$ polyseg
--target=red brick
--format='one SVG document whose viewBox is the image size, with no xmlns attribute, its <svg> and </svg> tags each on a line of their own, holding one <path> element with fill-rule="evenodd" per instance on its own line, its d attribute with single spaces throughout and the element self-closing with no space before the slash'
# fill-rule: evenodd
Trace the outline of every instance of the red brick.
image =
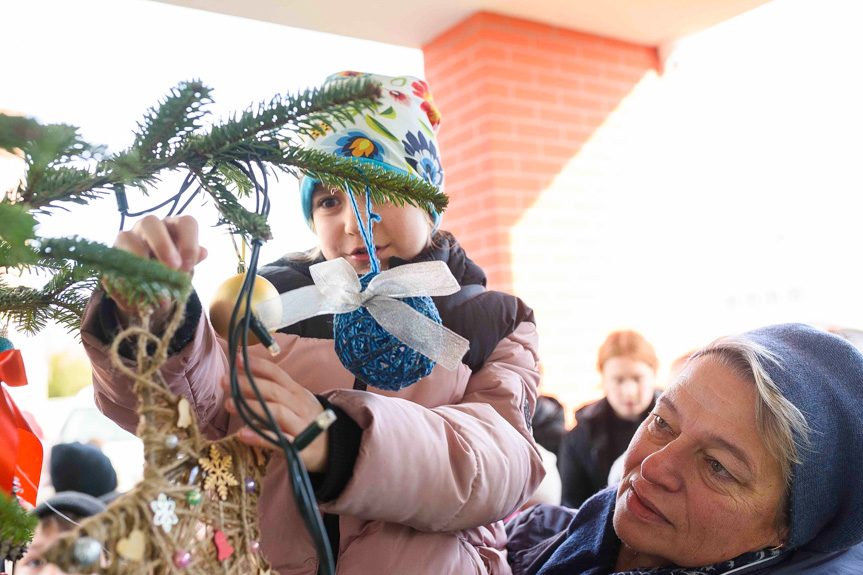
<svg viewBox="0 0 863 575">
<path fill-rule="evenodd" d="M 581 111 L 590 110 L 594 111 L 605 110 L 606 106 L 603 100 L 595 94 L 591 94 L 586 91 L 580 91 L 575 94 L 563 94 L 562 101 L 564 105 L 568 108 Z"/>
<path fill-rule="evenodd" d="M 546 175 L 554 175 L 558 173 L 562 167 L 561 162 L 550 160 L 544 160 L 528 158 L 522 158 L 519 163 L 520 170 L 527 173 Z"/>
<path fill-rule="evenodd" d="M 559 55 L 574 55 L 578 54 L 583 44 L 581 41 L 575 41 L 555 35 L 550 37 L 541 37 L 534 40 L 534 46 L 540 50 Z"/>
<path fill-rule="evenodd" d="M 634 85 L 609 82 L 586 82 L 584 86 L 585 92 L 606 96 L 610 96 L 613 98 L 621 98 L 630 92 Z"/>
<path fill-rule="evenodd" d="M 530 37 L 515 31 L 510 31 L 493 28 L 482 31 L 482 38 L 486 40 L 503 43 L 514 46 L 530 46 L 531 42 Z"/>
<path fill-rule="evenodd" d="M 499 61 L 504 62 L 508 60 L 512 51 L 508 46 L 495 43 L 483 42 L 482 44 L 475 48 L 472 54 L 471 53 L 472 58 L 478 61 Z"/>
<path fill-rule="evenodd" d="M 493 81 L 486 81 L 483 86 L 483 89 L 486 96 L 491 97 L 508 97 L 512 95 L 512 83 Z"/>
<path fill-rule="evenodd" d="M 572 143 L 566 144 L 545 143 L 540 145 L 540 153 L 545 157 L 565 160 L 569 160 L 577 153 L 581 146 L 579 141 L 572 141 Z"/>
<path fill-rule="evenodd" d="M 533 85 L 532 87 L 524 86 L 516 86 L 514 89 L 514 93 L 515 97 L 537 103 L 554 103 L 558 101 L 558 95 L 556 90 L 552 88 L 544 88 Z"/>
<path fill-rule="evenodd" d="M 528 119 L 538 117 L 537 107 L 523 100 L 510 99 L 504 100 L 496 100 L 491 102 L 486 109 L 488 114 L 501 115 L 507 117 L 522 119 L 526 118 Z"/>
<path fill-rule="evenodd" d="M 525 173 L 519 173 L 516 175 L 508 175 L 495 178 L 497 186 L 511 190 L 519 190 L 523 192 L 538 190 L 546 178 L 541 177 L 531 176 Z"/>
<path fill-rule="evenodd" d="M 539 111 L 540 119 L 558 123 L 562 126 L 573 125 L 579 125 L 583 123 L 584 119 L 583 114 L 578 111 L 573 111 L 572 108 L 564 107 L 562 109 L 558 107 L 542 107 Z"/>
<path fill-rule="evenodd" d="M 494 135 L 502 135 L 509 136 L 514 135 L 515 131 L 514 123 L 512 120 L 493 118 L 485 122 L 483 126 L 485 134 Z"/>
<path fill-rule="evenodd" d="M 632 66 L 609 66 L 604 71 L 604 77 L 610 80 L 627 83 L 637 83 L 643 78 L 645 74 L 652 70 L 648 67 Z"/>
<path fill-rule="evenodd" d="M 455 232 L 476 261 L 487 269 L 492 287 L 512 286 L 509 230 L 538 199 L 552 180 L 578 155 L 584 142 L 594 137 L 596 132 L 656 61 L 656 50 L 560 28 L 480 11 L 438 37 L 425 48 L 427 75 L 437 93 L 437 101 L 445 117 L 440 139 L 447 175 L 447 190 L 453 201 L 445 220 L 445 227 Z M 615 126 L 626 118 L 617 116 L 614 125 L 608 124 L 589 155 L 582 156 L 568 186 L 577 186 L 581 204 L 589 204 L 596 194 L 594 182 L 609 169 L 602 158 L 622 132 Z M 560 221 L 565 216 L 552 212 L 537 232 L 560 233 Z M 586 231 L 580 245 L 596 245 Z"/>
</svg>

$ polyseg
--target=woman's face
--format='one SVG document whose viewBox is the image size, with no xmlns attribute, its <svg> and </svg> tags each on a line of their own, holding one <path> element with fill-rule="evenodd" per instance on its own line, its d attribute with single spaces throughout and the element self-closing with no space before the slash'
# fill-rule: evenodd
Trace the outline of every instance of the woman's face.
<svg viewBox="0 0 863 575">
<path fill-rule="evenodd" d="M 781 543 L 785 535 L 776 527 L 784 490 L 780 467 L 760 439 L 755 417 L 756 392 L 753 384 L 740 378 L 713 358 L 695 359 L 658 401 L 656 406 L 635 435 L 624 460 L 624 474 L 618 491 L 614 520 L 615 531 L 625 544 L 620 553 L 637 554 L 634 559 L 639 566 L 677 565 L 690 567 L 708 565 Z"/>
<path fill-rule="evenodd" d="M 655 383 L 655 374 L 653 369 L 645 363 L 628 357 L 618 356 L 606 360 L 602 367 L 601 376 L 607 400 L 617 415 L 622 419 L 635 420 L 649 407 L 653 398 Z"/>
<path fill-rule="evenodd" d="M 332 193 L 318 184 L 312 195 L 312 217 L 323 255 L 328 261 L 343 256 L 359 274 L 370 271 L 370 260 L 350 201 L 344 192 L 336 190 Z M 419 255 L 428 244 L 431 230 L 428 216 L 422 209 L 409 205 L 400 206 L 389 203 L 373 206 L 374 211 L 381 216 L 381 221 L 374 224 L 373 233 L 375 247 L 382 269 L 387 269 L 389 258 L 395 256 L 408 261 Z M 361 216 L 365 222 L 365 200 L 357 197 Z"/>
</svg>

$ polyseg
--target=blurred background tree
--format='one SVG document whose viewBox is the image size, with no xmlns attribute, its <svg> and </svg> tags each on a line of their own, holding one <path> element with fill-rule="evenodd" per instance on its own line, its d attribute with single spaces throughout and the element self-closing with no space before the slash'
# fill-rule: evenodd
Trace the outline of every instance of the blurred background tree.
<svg viewBox="0 0 863 575">
<path fill-rule="evenodd" d="M 48 398 L 70 397 L 74 396 L 82 389 L 92 383 L 92 371 L 88 360 L 79 354 L 67 350 L 52 354 L 49 358 L 48 381 Z"/>
</svg>

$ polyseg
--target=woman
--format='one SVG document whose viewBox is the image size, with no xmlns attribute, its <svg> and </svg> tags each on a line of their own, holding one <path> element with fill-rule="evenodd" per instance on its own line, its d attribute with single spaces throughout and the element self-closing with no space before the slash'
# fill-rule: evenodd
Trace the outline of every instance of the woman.
<svg viewBox="0 0 863 575">
<path fill-rule="evenodd" d="M 597 368 L 600 373 L 605 394 L 604 398 L 583 407 L 576 412 L 576 426 L 565 436 L 558 453 L 558 463 L 562 484 L 562 504 L 570 507 L 578 508 L 590 497 L 608 485 L 609 473 L 613 464 L 625 451 L 637 429 L 653 407 L 655 398 L 656 374 L 659 362 L 652 345 L 640 333 L 630 330 L 611 332 L 598 350 Z"/>
<path fill-rule="evenodd" d="M 863 355 L 844 339 L 797 323 L 768 327 L 735 337 L 721 339 L 695 354 L 636 433 L 625 457 L 623 478 L 619 487 L 606 489 L 587 501 L 578 511 L 541 505 L 522 514 L 507 524 L 509 557 L 515 575 L 605 575 L 610 573 L 705 574 L 713 575 L 812 574 L 849 575 L 863 572 Z"/>
</svg>

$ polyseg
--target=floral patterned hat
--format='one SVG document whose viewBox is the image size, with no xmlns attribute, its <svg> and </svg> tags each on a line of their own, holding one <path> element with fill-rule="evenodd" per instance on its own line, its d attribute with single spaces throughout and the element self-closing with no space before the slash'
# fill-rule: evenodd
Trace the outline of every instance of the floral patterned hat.
<svg viewBox="0 0 863 575">
<path fill-rule="evenodd" d="M 324 85 L 356 77 L 367 78 L 381 84 L 382 94 L 376 110 L 355 115 L 351 124 L 336 127 L 335 132 L 327 128 L 326 134 L 313 134 L 305 139 L 304 144 L 308 148 L 372 163 L 380 167 L 421 178 L 443 190 L 444 173 L 440 160 L 436 135 L 442 117 L 434 104 L 432 94 L 426 81 L 410 76 L 393 77 L 349 71 L 329 75 Z M 307 177 L 302 180 L 301 193 L 302 209 L 307 222 L 311 222 L 311 197 L 316 180 Z M 429 208 L 437 229 L 441 215 Z"/>
</svg>

